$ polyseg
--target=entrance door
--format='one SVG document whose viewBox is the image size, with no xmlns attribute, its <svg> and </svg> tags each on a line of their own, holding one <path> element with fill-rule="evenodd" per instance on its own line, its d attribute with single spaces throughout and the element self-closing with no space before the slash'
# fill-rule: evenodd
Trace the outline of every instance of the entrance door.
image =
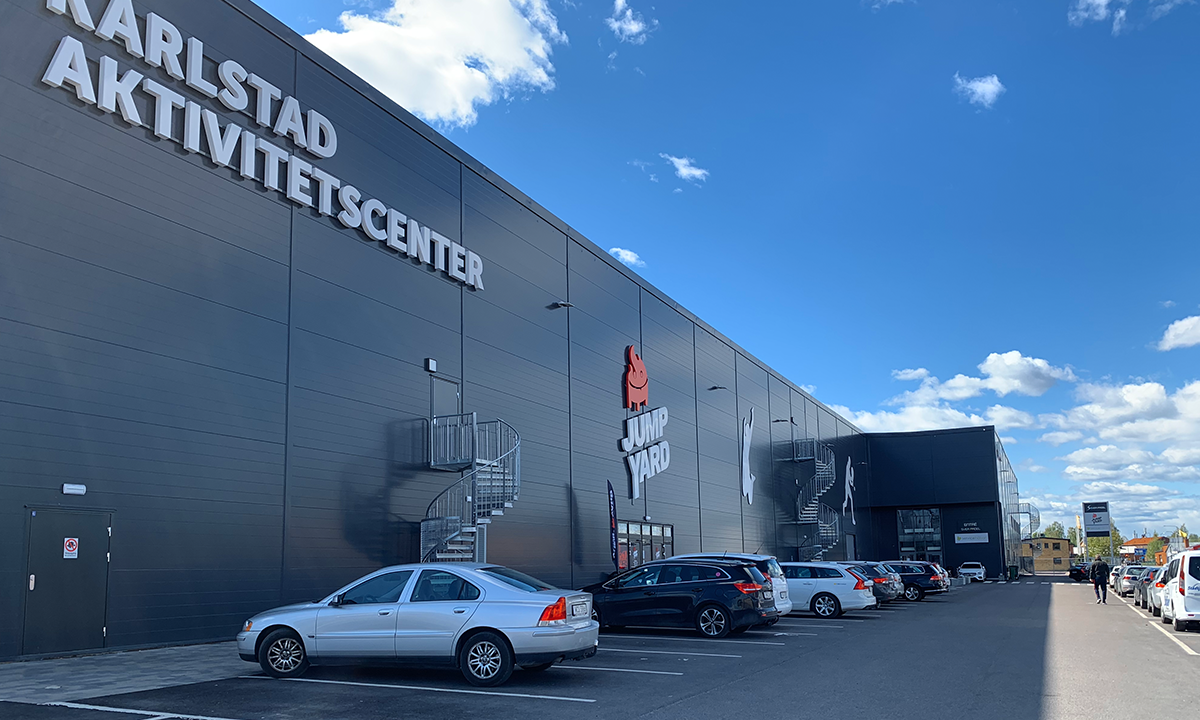
<svg viewBox="0 0 1200 720">
<path fill-rule="evenodd" d="M 460 393 L 458 383 L 436 377 L 431 377 L 431 411 L 433 417 L 456 415 L 460 413 Z"/>
<path fill-rule="evenodd" d="M 105 647 L 105 635 L 111 513 L 86 511 L 30 509 L 29 514 L 28 555 L 25 582 L 25 609 L 22 653 L 27 654 L 54 653 Z"/>
<path fill-rule="evenodd" d="M 845 536 L 846 544 L 846 558 L 849 560 L 857 560 L 856 537 L 854 534 L 848 534 Z"/>
</svg>

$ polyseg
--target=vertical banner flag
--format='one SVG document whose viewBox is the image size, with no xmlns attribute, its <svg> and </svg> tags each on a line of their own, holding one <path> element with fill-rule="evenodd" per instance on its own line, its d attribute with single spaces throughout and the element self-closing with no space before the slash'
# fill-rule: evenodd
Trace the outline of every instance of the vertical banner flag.
<svg viewBox="0 0 1200 720">
<path fill-rule="evenodd" d="M 1086 502 L 1081 505 L 1083 510 L 1082 521 L 1086 537 L 1103 537 L 1110 536 L 1111 530 L 1109 507 L 1108 502 Z"/>
<path fill-rule="evenodd" d="M 618 567 L 618 553 L 617 522 L 615 496 L 614 490 L 610 480 L 607 483 L 610 518 L 610 545 L 611 557 L 614 567 Z"/>
</svg>

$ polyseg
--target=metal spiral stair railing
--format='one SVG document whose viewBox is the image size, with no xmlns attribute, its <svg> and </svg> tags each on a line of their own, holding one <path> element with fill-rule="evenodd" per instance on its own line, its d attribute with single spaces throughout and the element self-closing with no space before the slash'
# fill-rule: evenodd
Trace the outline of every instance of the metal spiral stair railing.
<svg viewBox="0 0 1200 720">
<path fill-rule="evenodd" d="M 799 549 L 800 561 L 819 561 L 824 559 L 824 553 L 838 545 L 843 540 L 843 531 L 841 527 L 841 515 L 837 510 L 823 503 L 819 503 L 817 513 L 817 531 L 812 537 L 813 543 Z"/>
<path fill-rule="evenodd" d="M 486 527 L 493 517 L 502 515 L 520 496 L 520 435 L 514 428 L 502 420 L 478 422 L 474 412 L 460 415 L 434 417 L 431 423 L 431 468 L 463 471 L 460 479 L 448 487 L 431 502 L 421 523 L 421 561 L 486 561 Z"/>
<path fill-rule="evenodd" d="M 835 457 L 833 451 L 829 446 L 816 440 L 808 439 L 795 441 L 795 461 L 813 460 L 815 465 L 814 475 L 801 487 L 797 499 L 797 518 L 800 523 L 809 524 L 818 522 L 819 498 L 836 483 Z"/>
</svg>

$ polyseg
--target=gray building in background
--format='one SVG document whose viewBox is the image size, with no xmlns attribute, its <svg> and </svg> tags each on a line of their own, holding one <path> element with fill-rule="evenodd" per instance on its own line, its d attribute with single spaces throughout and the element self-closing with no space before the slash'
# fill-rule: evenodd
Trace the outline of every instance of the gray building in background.
<svg viewBox="0 0 1200 720">
<path fill-rule="evenodd" d="M 911 451 L 899 435 L 872 439 L 637 276 L 557 218 L 247 0 L 133 0 L 133 23 L 120 0 L 0 0 L 0 657 L 229 638 L 250 614 L 281 603 L 310 599 L 382 564 L 479 556 L 576 588 L 651 557 L 704 550 L 770 552 L 787 559 L 900 555 L 897 507 L 943 507 L 946 529 L 969 516 L 996 543 L 1009 516 L 1004 497 L 975 492 L 998 476 L 977 442 L 965 449 L 941 439 Z M 989 427 L 970 436 L 1003 455 Z M 1005 551 L 989 547 L 989 571 Z"/>
</svg>

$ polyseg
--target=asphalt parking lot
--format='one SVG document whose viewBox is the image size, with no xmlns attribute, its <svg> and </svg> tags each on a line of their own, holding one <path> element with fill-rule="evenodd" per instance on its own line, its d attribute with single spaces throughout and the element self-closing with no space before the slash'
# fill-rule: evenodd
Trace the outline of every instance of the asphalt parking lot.
<svg viewBox="0 0 1200 720">
<path fill-rule="evenodd" d="M 1020 583 L 979 583 L 914 603 L 900 602 L 826 621 L 807 614 L 792 614 L 770 629 L 719 640 L 702 639 L 689 632 L 634 629 L 602 634 L 599 654 L 583 662 L 562 664 L 542 673 L 516 671 L 506 685 L 493 689 L 473 688 L 456 671 L 367 668 L 314 668 L 297 681 L 264 678 L 255 664 L 244 663 L 245 672 L 234 677 L 130 693 L 77 698 L 60 705 L 0 703 L 0 716 L 7 719 L 68 720 L 135 718 L 217 720 L 307 720 L 477 716 L 502 719 L 539 716 L 592 718 L 636 716 L 654 718 L 807 717 L 838 718 L 1073 718 L 1087 705 L 1088 689 L 1098 671 L 1127 673 L 1119 656 L 1108 671 L 1081 642 L 1102 648 L 1116 641 L 1137 646 L 1151 667 L 1156 653 L 1170 652 L 1190 679 L 1200 668 L 1198 662 L 1112 597 L 1109 606 L 1093 606 L 1090 587 L 1058 579 L 1025 579 Z M 1200 649 L 1200 633 L 1189 633 L 1183 642 Z"/>
</svg>

